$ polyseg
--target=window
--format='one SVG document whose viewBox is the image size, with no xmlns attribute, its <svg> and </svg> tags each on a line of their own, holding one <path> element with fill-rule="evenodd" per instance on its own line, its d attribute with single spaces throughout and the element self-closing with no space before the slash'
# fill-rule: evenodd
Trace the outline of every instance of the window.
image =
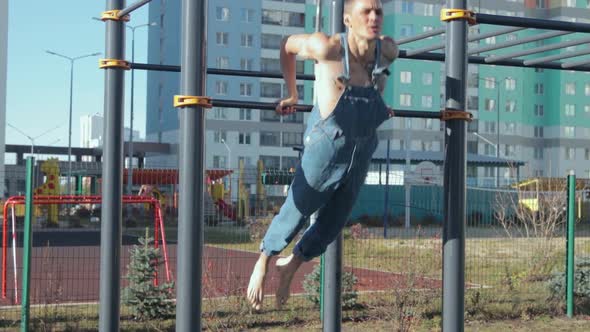
<svg viewBox="0 0 590 332">
<path fill-rule="evenodd" d="M 543 137 L 544 135 L 544 128 L 541 126 L 535 126 L 534 129 L 534 137 L 539 138 Z"/>
<path fill-rule="evenodd" d="M 280 132 L 269 132 L 261 131 L 260 134 L 260 145 L 263 146 L 280 146 Z"/>
<path fill-rule="evenodd" d="M 240 120 L 252 120 L 252 110 L 250 109 L 243 109 L 243 108 L 239 110 L 239 116 Z"/>
<path fill-rule="evenodd" d="M 512 122 L 505 122 L 504 125 L 504 133 L 507 134 L 515 134 L 516 132 L 516 123 Z"/>
<path fill-rule="evenodd" d="M 518 35 L 515 33 L 511 33 L 506 36 L 506 41 L 513 41 L 517 39 Z M 512 15 L 515 16 L 517 15 Z"/>
<path fill-rule="evenodd" d="M 282 169 L 287 170 L 295 169 L 297 166 L 299 162 L 299 158 L 297 157 L 291 157 L 283 156 L 282 158 L 281 156 L 282 164 Z"/>
<path fill-rule="evenodd" d="M 253 35 L 251 34 L 241 34 L 241 46 L 244 47 L 252 47 L 253 45 Z"/>
<path fill-rule="evenodd" d="M 425 72 L 427 73 L 422 73 L 422 84 L 425 85 L 432 85 L 433 81 L 433 73 L 429 72 Z"/>
<path fill-rule="evenodd" d="M 226 168 L 226 157 L 224 156 L 220 156 L 214 155 L 213 158 L 213 168 Z"/>
<path fill-rule="evenodd" d="M 283 35 L 273 34 L 269 34 L 263 33 L 261 36 L 261 48 L 266 49 L 271 49 L 276 50 L 280 48 L 283 39 Z"/>
<path fill-rule="evenodd" d="M 494 99 L 486 98 L 484 103 L 485 103 L 484 107 L 486 111 L 493 111 L 495 108 L 495 101 Z"/>
<path fill-rule="evenodd" d="M 252 59 L 242 58 L 240 60 L 240 69 L 243 70 L 252 70 L 252 65 L 253 61 Z"/>
<path fill-rule="evenodd" d="M 424 16 L 434 16 L 434 5 L 432 4 L 424 4 Z"/>
<path fill-rule="evenodd" d="M 534 147 L 534 159 L 539 160 L 540 160 L 544 158 L 544 151 L 543 147 Z"/>
<path fill-rule="evenodd" d="M 575 83 L 566 83 L 565 86 L 565 91 L 566 95 L 575 95 L 576 91 Z"/>
<path fill-rule="evenodd" d="M 299 112 L 296 112 L 291 114 L 282 116 L 282 119 L 284 123 L 303 123 L 303 113 Z"/>
<path fill-rule="evenodd" d="M 223 7 L 216 7 L 216 19 L 220 21 L 229 21 L 230 13 L 229 8 Z"/>
<path fill-rule="evenodd" d="M 564 129 L 564 136 L 570 138 L 574 138 L 575 136 L 575 127 L 571 126 L 565 126 Z"/>
<path fill-rule="evenodd" d="M 545 3 L 546 0 L 536 0 L 536 7 L 539 8 L 546 8 Z"/>
<path fill-rule="evenodd" d="M 484 143 L 484 154 L 487 155 L 491 156 L 495 155 L 496 151 L 495 150 L 495 146 L 492 145 L 488 143 Z"/>
<path fill-rule="evenodd" d="M 216 58 L 216 68 L 221 69 L 228 69 L 229 67 L 229 58 L 226 56 L 220 56 Z"/>
<path fill-rule="evenodd" d="M 590 105 L 584 105 L 584 112 L 586 113 L 590 113 Z"/>
<path fill-rule="evenodd" d="M 227 132 L 225 131 L 214 131 L 214 139 L 213 139 L 215 143 L 222 143 L 222 139 L 224 142 L 227 141 Z"/>
<path fill-rule="evenodd" d="M 260 113 L 261 121 L 268 122 L 280 122 L 281 118 L 279 114 L 275 113 L 277 112 L 273 110 L 261 110 Z"/>
<path fill-rule="evenodd" d="M 567 0 L 566 2 L 566 6 L 569 7 L 576 7 L 576 0 Z"/>
<path fill-rule="evenodd" d="M 221 95 L 227 95 L 228 91 L 228 82 L 226 81 L 216 81 L 216 94 Z"/>
<path fill-rule="evenodd" d="M 535 72 L 538 73 L 543 73 L 544 72 L 544 68 L 535 68 Z"/>
<path fill-rule="evenodd" d="M 590 83 L 586 83 L 585 86 L 585 90 L 584 88 L 585 94 L 585 96 L 590 96 Z"/>
<path fill-rule="evenodd" d="M 573 104 L 565 104 L 564 113 L 566 117 L 574 117 L 575 115 L 575 105 Z"/>
<path fill-rule="evenodd" d="M 264 168 L 271 169 L 279 169 L 280 167 L 280 157 L 278 156 L 274 156 L 260 155 L 260 160 L 262 161 Z"/>
<path fill-rule="evenodd" d="M 285 147 L 289 147 L 302 145 L 302 134 L 298 132 L 283 132 L 283 139 L 282 146 Z"/>
<path fill-rule="evenodd" d="M 565 150 L 565 159 L 568 160 L 574 160 L 575 158 L 575 149 L 570 147 L 566 147 Z"/>
<path fill-rule="evenodd" d="M 504 147 L 504 155 L 507 157 L 511 157 L 516 156 L 516 151 L 515 146 L 506 144 Z"/>
<path fill-rule="evenodd" d="M 260 84 L 260 95 L 261 97 L 270 98 L 281 98 L 281 92 L 282 88 L 280 83 L 262 82 Z"/>
<path fill-rule="evenodd" d="M 585 149 L 584 152 L 585 150 L 584 156 L 585 154 L 585 160 L 590 160 L 590 148 L 585 148 Z"/>
<path fill-rule="evenodd" d="M 400 105 L 403 106 L 412 106 L 412 95 L 410 94 L 401 94 L 400 97 Z"/>
<path fill-rule="evenodd" d="M 243 145 L 247 145 L 251 144 L 251 134 L 249 133 L 244 133 L 240 132 L 238 135 L 238 143 Z"/>
<path fill-rule="evenodd" d="M 402 24 L 400 27 L 400 36 L 402 37 L 406 37 L 413 36 L 414 34 L 414 26 L 411 24 Z"/>
<path fill-rule="evenodd" d="M 495 78 L 491 77 L 486 77 L 482 80 L 484 80 L 484 84 L 485 88 L 490 89 L 495 89 L 495 82 L 496 84 Z"/>
<path fill-rule="evenodd" d="M 434 27 L 429 25 L 425 25 L 424 27 L 423 25 L 423 29 L 422 31 L 424 32 L 428 32 L 434 30 Z M 434 37 L 432 36 L 428 37 L 427 38 L 427 39 L 431 39 Z"/>
<path fill-rule="evenodd" d="M 226 32 L 217 32 L 216 35 L 216 44 L 219 46 L 227 46 L 229 42 L 229 34 Z"/>
<path fill-rule="evenodd" d="M 402 4 L 402 13 L 405 14 L 413 14 L 414 12 L 414 5 L 413 1 L 411 1 L 403 0 L 401 4 Z"/>
<path fill-rule="evenodd" d="M 432 108 L 433 103 L 433 99 L 432 96 L 422 96 L 422 107 L 427 108 Z"/>
<path fill-rule="evenodd" d="M 298 27 L 305 28 L 305 14 L 303 13 L 291 12 L 275 10 L 262 10 L 262 15 L 261 20 L 262 24 L 277 25 L 281 26 Z"/>
<path fill-rule="evenodd" d="M 424 119 L 424 129 L 429 130 L 433 130 L 433 119 Z"/>
<path fill-rule="evenodd" d="M 252 23 L 254 20 L 255 15 L 255 11 L 253 9 L 243 8 L 241 10 L 241 21 L 243 22 Z"/>
<path fill-rule="evenodd" d="M 535 170 L 534 172 L 534 176 L 537 177 L 543 177 L 544 175 L 544 171 L 542 170 Z"/>
<path fill-rule="evenodd" d="M 252 165 L 252 161 L 251 157 L 243 156 L 239 156 L 238 159 L 238 165 L 240 165 L 240 163 L 243 163 L 244 166 L 247 166 Z"/>
<path fill-rule="evenodd" d="M 544 115 L 544 105 L 540 104 L 535 104 L 534 109 L 534 115 L 538 117 L 543 117 Z"/>
<path fill-rule="evenodd" d="M 412 72 L 406 71 L 401 71 L 400 74 L 400 82 L 405 84 L 409 84 L 412 83 Z"/>
<path fill-rule="evenodd" d="M 496 133 L 496 124 L 495 122 L 485 121 L 484 124 L 484 132 L 489 133 Z"/>
<path fill-rule="evenodd" d="M 488 44 L 491 45 L 496 44 L 496 37 L 494 36 L 486 38 L 485 38 L 484 42 L 486 43 L 484 44 Z"/>
<path fill-rule="evenodd" d="M 252 96 L 252 84 L 250 83 L 240 83 L 240 96 Z"/>
<path fill-rule="evenodd" d="M 516 89 L 516 80 L 512 78 L 507 78 L 505 81 L 505 89 L 509 91 L 512 91 Z"/>
<path fill-rule="evenodd" d="M 505 111 L 507 112 L 511 112 L 511 113 L 516 111 L 516 101 L 512 100 L 507 100 L 505 104 Z"/>
<path fill-rule="evenodd" d="M 543 95 L 544 93 L 544 85 L 541 83 L 536 83 L 534 87 L 535 87 L 535 94 L 539 95 Z"/>
<path fill-rule="evenodd" d="M 221 108 L 218 107 L 214 108 L 214 118 L 217 119 L 227 119 L 227 113 L 225 108 Z"/>
<path fill-rule="evenodd" d="M 467 153 L 474 154 L 478 154 L 478 142 L 476 141 L 467 141 Z"/>
<path fill-rule="evenodd" d="M 263 58 L 261 58 L 261 62 L 260 67 L 261 65 L 261 71 L 266 72 L 281 72 L 280 61 L 279 59 Z"/>
</svg>

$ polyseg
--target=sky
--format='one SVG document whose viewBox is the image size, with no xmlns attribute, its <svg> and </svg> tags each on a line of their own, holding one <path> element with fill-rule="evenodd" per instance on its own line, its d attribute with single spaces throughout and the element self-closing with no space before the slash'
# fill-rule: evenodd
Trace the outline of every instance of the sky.
<svg viewBox="0 0 590 332">
<path fill-rule="evenodd" d="M 76 57 L 101 51 L 101 56 L 83 58 L 74 62 L 72 129 L 72 147 L 80 147 L 80 116 L 98 114 L 102 115 L 104 110 L 104 71 L 98 68 L 98 58 L 104 58 L 105 42 L 105 23 L 91 19 L 94 17 L 100 17 L 106 6 L 106 0 L 64 0 L 42 1 L 9 0 L 7 93 L 6 118 L 8 124 L 16 127 L 27 135 L 33 137 L 41 136 L 35 139 L 35 145 L 68 146 L 69 99 L 70 93 L 70 60 L 45 53 L 48 50 L 71 57 Z M 134 130 L 140 130 L 141 137 L 145 137 L 145 129 L 146 71 L 136 71 L 134 82 Z M 147 27 L 137 28 L 135 34 L 135 62 L 147 62 Z M 6 130 L 6 144 L 31 144 L 30 140 L 7 125 Z M 130 14 L 132 19 L 127 23 L 132 26 L 147 23 L 148 4 Z M 125 77 L 126 90 L 125 101 L 125 126 L 129 128 L 130 86 L 130 70 Z M 131 30 L 126 28 L 126 60 L 131 60 Z M 126 1 L 130 4 L 136 1 Z"/>
</svg>

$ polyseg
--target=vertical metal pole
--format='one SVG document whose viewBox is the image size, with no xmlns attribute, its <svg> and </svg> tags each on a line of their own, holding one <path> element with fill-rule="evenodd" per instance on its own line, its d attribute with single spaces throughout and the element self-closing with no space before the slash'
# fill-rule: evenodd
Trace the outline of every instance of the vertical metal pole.
<svg viewBox="0 0 590 332">
<path fill-rule="evenodd" d="M 25 203 L 24 235 L 23 250 L 23 263 L 22 288 L 23 286 L 21 304 L 21 331 L 24 332 L 28 331 L 30 303 L 29 298 L 30 280 L 31 272 L 30 265 L 32 245 L 32 220 L 33 198 L 33 172 L 34 158 L 31 156 L 27 158 L 26 165 L 26 180 Z"/>
<path fill-rule="evenodd" d="M 176 330 L 180 332 L 201 331 L 201 283 L 203 243 L 204 157 L 205 112 L 202 107 L 190 106 L 180 109 L 179 184 L 179 211 L 178 244 Z M 201 96 L 205 95 L 206 60 L 205 32 L 206 26 L 206 11 L 205 0 L 182 0 L 181 75 L 181 95 Z"/>
<path fill-rule="evenodd" d="M 129 159 L 127 186 L 127 195 L 133 195 L 132 189 L 133 169 L 133 133 L 134 111 L 134 69 L 131 69 L 131 82 L 130 105 L 130 129 L 128 151 L 128 161 Z M 131 27 L 132 35 L 132 43 L 131 54 L 132 52 L 131 60 L 134 64 L 135 34 L 135 27 Z M 132 211 L 130 206 L 129 206 L 128 212 Z M 128 217 L 131 216 L 129 212 Z"/>
<path fill-rule="evenodd" d="M 389 187 L 389 178 L 390 170 L 389 172 L 390 160 L 390 139 L 388 139 L 387 142 L 387 149 L 386 166 L 385 189 L 384 204 L 383 227 L 383 235 L 386 240 L 387 236 L 387 231 L 388 213 L 389 215 L 388 209 Z"/>
<path fill-rule="evenodd" d="M 104 123 L 104 133 L 102 175 L 101 241 L 100 262 L 100 290 L 99 331 L 119 331 L 120 307 L 120 266 L 122 211 L 122 171 L 124 158 L 123 153 L 123 124 L 124 102 L 124 68 L 106 68 L 105 72 Z M 124 59 L 124 48 L 125 30 L 123 21 L 106 20 L 105 52 L 106 58 L 115 59 Z M 122 9 L 125 7 L 125 0 L 108 0 L 106 10 Z"/>
<path fill-rule="evenodd" d="M 466 180 L 465 176 L 466 166 L 466 121 L 459 119 L 446 121 L 445 140 L 444 195 L 443 255 L 443 331 L 464 332 L 464 281 L 465 251 L 465 220 Z M 463 20 L 454 20 L 447 23 L 446 62 L 446 109 L 461 111 L 465 111 L 467 63 L 467 22 Z M 467 9 L 467 0 L 449 0 L 446 8 Z"/>
<path fill-rule="evenodd" d="M 575 237 L 575 195 L 576 179 L 573 169 L 568 176 L 567 195 L 567 253 L 566 292 L 567 314 L 568 318 L 572 318 L 574 314 L 574 287 L 575 251 L 574 243 Z"/>
<path fill-rule="evenodd" d="M 72 124 L 73 102 L 73 87 L 74 67 L 74 63 L 75 59 L 70 59 L 70 85 L 69 108 L 69 113 L 68 136 L 68 164 L 67 187 L 67 195 L 71 195 L 71 178 L 72 174 L 71 153 Z M 67 214 L 69 220 L 69 210 Z"/>
<path fill-rule="evenodd" d="M 341 331 L 342 312 L 341 307 L 341 286 L 342 264 L 342 254 L 343 240 L 341 232 L 334 241 L 328 245 L 325 255 L 324 289 L 323 318 L 323 332 Z M 343 22 L 343 0 L 333 0 L 331 8 L 331 34 L 336 34 L 345 30 Z"/>
<path fill-rule="evenodd" d="M 497 135 L 496 152 L 496 156 L 499 163 L 500 153 L 500 84 L 496 77 L 497 101 Z M 496 188 L 500 187 L 500 165 L 496 166 Z"/>
</svg>

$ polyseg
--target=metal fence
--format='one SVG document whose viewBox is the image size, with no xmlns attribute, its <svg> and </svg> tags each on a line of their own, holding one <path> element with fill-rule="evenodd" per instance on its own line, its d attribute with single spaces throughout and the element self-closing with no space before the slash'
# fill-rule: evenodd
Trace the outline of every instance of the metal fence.
<svg viewBox="0 0 590 332">
<path fill-rule="evenodd" d="M 562 186 L 550 192 L 508 188 L 497 189 L 469 187 L 467 191 L 466 266 L 467 310 L 485 310 L 485 305 L 494 305 L 494 301 L 474 300 L 486 293 L 495 292 L 497 300 L 520 303 L 549 297 L 548 283 L 554 272 L 563 271 L 565 266 L 565 179 Z M 358 301 L 372 302 L 377 295 L 383 295 L 392 307 L 402 292 L 426 292 L 440 301 L 442 294 L 442 187 L 436 177 L 429 178 L 411 177 L 390 180 L 394 185 L 375 184 L 363 186 L 344 233 L 344 271 L 353 273 L 357 280 L 354 287 L 359 296 Z M 260 239 L 284 200 L 292 174 L 287 170 L 269 170 L 260 165 L 245 165 L 238 169 L 207 170 L 205 201 L 205 242 L 202 279 L 204 315 L 212 315 L 222 307 L 226 315 L 242 316 L 245 303 L 243 299 L 252 268 L 257 258 Z M 34 205 L 30 300 L 32 325 L 37 326 L 63 328 L 87 321 L 90 326 L 97 325 L 99 285 L 100 203 Z M 123 204 L 123 228 L 120 288 L 126 288 L 131 249 L 145 233 L 156 239 L 160 254 L 157 278 L 159 283 L 176 280 L 177 195 L 177 169 L 135 170 L 132 195 L 157 199 L 164 228 L 155 229 L 158 211 L 151 204 L 132 202 Z M 6 297 L 1 300 L 0 312 L 3 327 L 18 326 L 21 307 L 23 205 L 4 205 L 7 231 L 5 266 Z M 67 192 L 63 164 L 51 159 L 36 162 L 35 195 L 60 195 Z M 587 193 L 583 188 L 577 192 L 576 257 L 590 256 L 590 206 Z M 100 167 L 88 162 L 86 174 L 80 165 L 70 191 L 77 196 L 100 195 Z M 11 196 L 22 195 L 24 176 L 23 166 L 8 166 L 4 175 L 7 188 L 3 203 Z M 294 278 L 292 288 L 297 305 L 308 308 L 315 304 L 304 300 L 304 281 L 320 260 L 315 260 L 304 265 Z M 265 292 L 272 295 L 277 283 L 276 272 L 270 272 Z M 122 320 L 132 320 L 130 308 L 122 304 Z M 529 214 L 517 215 L 518 210 L 526 207 Z M 266 300 L 265 306 L 272 307 L 271 300 Z M 385 189 L 389 197 L 385 204 Z"/>
</svg>

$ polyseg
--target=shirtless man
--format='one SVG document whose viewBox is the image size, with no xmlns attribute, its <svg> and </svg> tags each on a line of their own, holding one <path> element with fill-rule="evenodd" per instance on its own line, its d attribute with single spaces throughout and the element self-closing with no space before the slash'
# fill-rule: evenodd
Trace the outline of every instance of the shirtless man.
<svg viewBox="0 0 590 332">
<path fill-rule="evenodd" d="M 387 67 L 397 58 L 398 49 L 393 39 L 381 35 L 383 19 L 382 4 L 380 0 L 345 0 L 343 20 L 349 32 L 330 36 L 320 33 L 293 35 L 285 39 L 280 50 L 281 66 L 290 96 L 280 101 L 276 109 L 277 113 L 284 115 L 293 113 L 298 99 L 296 86 L 295 67 L 296 56 L 315 60 L 316 89 L 317 99 L 309 119 L 304 138 L 304 151 L 285 202 L 269 227 L 260 247 L 261 253 L 252 273 L 247 292 L 247 297 L 253 308 L 259 310 L 262 304 L 265 278 L 271 256 L 279 254 L 293 239 L 310 215 L 317 211 L 318 215 L 315 223 L 306 230 L 290 256 L 278 259 L 276 263 L 280 278 L 276 299 L 277 308 L 281 307 L 289 297 L 292 277 L 302 263 L 320 255 L 342 230 L 356 200 L 357 194 L 365 179 L 372 156 L 378 144 L 376 128 L 394 113 L 385 105 L 381 97 L 388 73 Z"/>
</svg>

